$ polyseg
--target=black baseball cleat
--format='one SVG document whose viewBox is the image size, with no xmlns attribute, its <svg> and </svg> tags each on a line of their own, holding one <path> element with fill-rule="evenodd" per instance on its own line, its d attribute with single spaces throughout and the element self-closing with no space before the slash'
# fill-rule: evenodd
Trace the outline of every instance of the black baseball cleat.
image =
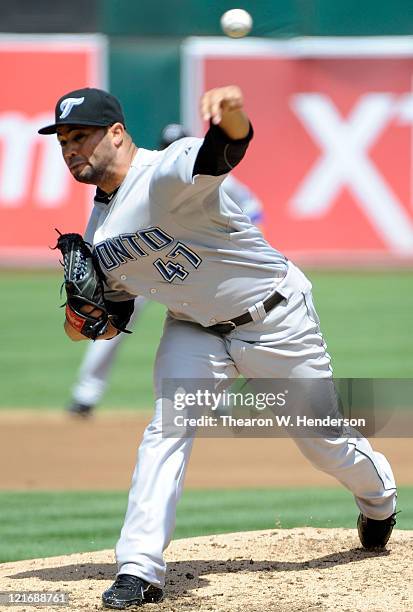
<svg viewBox="0 0 413 612">
<path fill-rule="evenodd" d="M 92 415 L 94 406 L 90 404 L 87 404 L 79 402 L 74 401 L 66 407 L 66 411 L 71 415 L 83 417 L 88 417 Z"/>
<path fill-rule="evenodd" d="M 147 603 L 155 603 L 160 601 L 163 596 L 163 590 L 152 585 L 146 581 L 133 575 L 125 574 L 120 574 L 110 588 L 103 593 L 102 598 L 104 607 L 114 609 L 126 609 L 133 606 L 137 607 Z"/>
<path fill-rule="evenodd" d="M 383 520 L 376 520 L 368 518 L 361 513 L 360 512 L 357 522 L 358 533 L 362 546 L 368 550 L 375 549 L 384 549 L 391 535 L 393 528 L 396 523 L 396 513 Z"/>
</svg>

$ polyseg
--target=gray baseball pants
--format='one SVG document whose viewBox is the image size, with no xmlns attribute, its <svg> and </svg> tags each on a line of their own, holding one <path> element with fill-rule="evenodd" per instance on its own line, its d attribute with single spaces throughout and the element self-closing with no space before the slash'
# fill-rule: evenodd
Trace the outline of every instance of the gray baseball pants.
<svg viewBox="0 0 413 612">
<path fill-rule="evenodd" d="M 287 299 L 262 318 L 262 308 L 257 304 L 254 322 L 241 327 L 224 337 L 207 332 L 201 327 L 168 316 L 156 358 L 154 379 L 156 399 L 154 418 L 145 431 L 133 477 L 125 520 L 116 549 L 118 572 L 140 576 L 152 584 L 162 587 L 165 580 L 166 565 L 163 559 L 163 553 L 172 538 L 175 525 L 176 506 L 180 497 L 194 438 L 166 438 L 162 436 L 162 382 L 163 378 L 234 379 L 239 373 L 247 378 L 331 378 L 332 374 L 329 356 L 319 328 L 319 321 L 312 302 L 311 285 L 298 268 L 289 263 L 289 272 L 276 289 Z M 323 438 L 319 437 L 304 438 L 299 437 L 294 439 L 302 452 L 315 467 L 333 476 L 353 493 L 357 506 L 368 517 L 379 520 L 386 518 L 395 511 L 396 486 L 390 465 L 383 455 L 374 451 L 367 439 L 358 437 Z M 331 406 L 325 405 L 325 414 L 330 414 Z"/>
</svg>

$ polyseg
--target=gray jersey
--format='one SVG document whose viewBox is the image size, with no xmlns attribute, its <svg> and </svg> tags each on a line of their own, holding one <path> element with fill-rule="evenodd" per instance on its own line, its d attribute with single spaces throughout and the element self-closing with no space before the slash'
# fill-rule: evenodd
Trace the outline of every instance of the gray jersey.
<svg viewBox="0 0 413 612">
<path fill-rule="evenodd" d="M 206 326 L 238 316 L 272 293 L 287 269 L 285 257 L 270 246 L 238 205 L 222 189 L 221 184 L 227 175 L 215 176 L 204 175 L 192 176 L 194 164 L 203 139 L 185 138 L 174 143 L 162 152 L 139 149 L 123 182 L 108 205 L 97 200 L 84 238 L 93 245 L 109 288 L 110 299 L 127 299 L 139 294 L 164 304 L 176 318 L 194 321 Z"/>
</svg>

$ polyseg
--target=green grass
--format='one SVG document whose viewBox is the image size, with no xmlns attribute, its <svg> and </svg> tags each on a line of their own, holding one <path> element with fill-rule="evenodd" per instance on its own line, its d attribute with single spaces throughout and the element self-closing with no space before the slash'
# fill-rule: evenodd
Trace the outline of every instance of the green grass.
<svg viewBox="0 0 413 612">
<path fill-rule="evenodd" d="M 413 377 L 413 286 L 411 270 L 384 272 L 317 271 L 308 273 L 313 283 L 315 300 L 333 361 L 336 377 Z M 2 271 L 0 275 L 0 289 L 2 297 L 2 348 L 0 362 L 2 381 L 0 408 L 43 407 L 59 409 L 67 401 L 86 343 L 72 343 L 65 337 L 62 329 L 63 313 L 58 307 L 61 272 L 34 272 Z M 143 313 L 132 336 L 127 338 L 121 348 L 113 372 L 110 388 L 104 400 L 104 407 L 149 408 L 152 402 L 152 366 L 156 349 L 163 327 L 164 307 L 150 303 Z"/>
<path fill-rule="evenodd" d="M 113 548 L 119 535 L 127 502 L 126 492 L 0 492 L 0 562 Z M 354 527 L 357 510 L 350 493 L 343 489 L 302 488 L 298 489 L 282 489 L 186 491 L 178 508 L 177 525 L 174 538 L 239 531 L 309 526 L 316 527 Z M 413 487 L 401 487 L 399 493 L 399 507 L 402 511 L 398 518 L 398 529 L 413 529 Z"/>
<path fill-rule="evenodd" d="M 308 273 L 313 283 L 313 292 L 323 331 L 333 362 L 335 375 L 339 377 L 384 378 L 413 378 L 413 344 L 411 340 L 413 336 L 413 279 L 411 270 L 394 270 L 386 272 L 320 272 Z"/>
</svg>

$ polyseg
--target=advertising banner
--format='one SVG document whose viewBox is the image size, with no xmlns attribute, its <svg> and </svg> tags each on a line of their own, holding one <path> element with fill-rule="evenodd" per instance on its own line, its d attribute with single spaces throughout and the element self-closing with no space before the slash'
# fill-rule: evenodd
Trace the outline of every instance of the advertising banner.
<svg viewBox="0 0 413 612">
<path fill-rule="evenodd" d="M 223 39 L 188 39 L 183 46 L 182 97 L 183 121 L 194 134 L 201 135 L 206 128 L 199 120 L 198 101 L 204 90 L 226 84 L 239 84 L 244 92 L 246 108 L 254 126 L 255 136 L 246 157 L 233 173 L 251 188 L 263 202 L 265 210 L 265 233 L 270 242 L 290 257 L 309 263 L 333 264 L 370 263 L 411 263 L 413 259 L 413 38 L 298 39 L 282 42 L 254 39 L 235 40 Z"/>
<path fill-rule="evenodd" d="M 44 36 L 30 37 L 5 35 L 0 37 L 0 64 L 3 84 L 0 93 L 0 264 L 38 265 L 57 258 L 47 247 L 56 243 L 56 227 L 62 232 L 83 231 L 90 206 L 91 187 L 75 183 L 65 165 L 55 136 L 39 136 L 36 131 L 41 127 L 54 122 L 54 106 L 59 97 L 67 91 L 87 86 L 106 86 L 105 39 L 99 36 Z"/>
</svg>

